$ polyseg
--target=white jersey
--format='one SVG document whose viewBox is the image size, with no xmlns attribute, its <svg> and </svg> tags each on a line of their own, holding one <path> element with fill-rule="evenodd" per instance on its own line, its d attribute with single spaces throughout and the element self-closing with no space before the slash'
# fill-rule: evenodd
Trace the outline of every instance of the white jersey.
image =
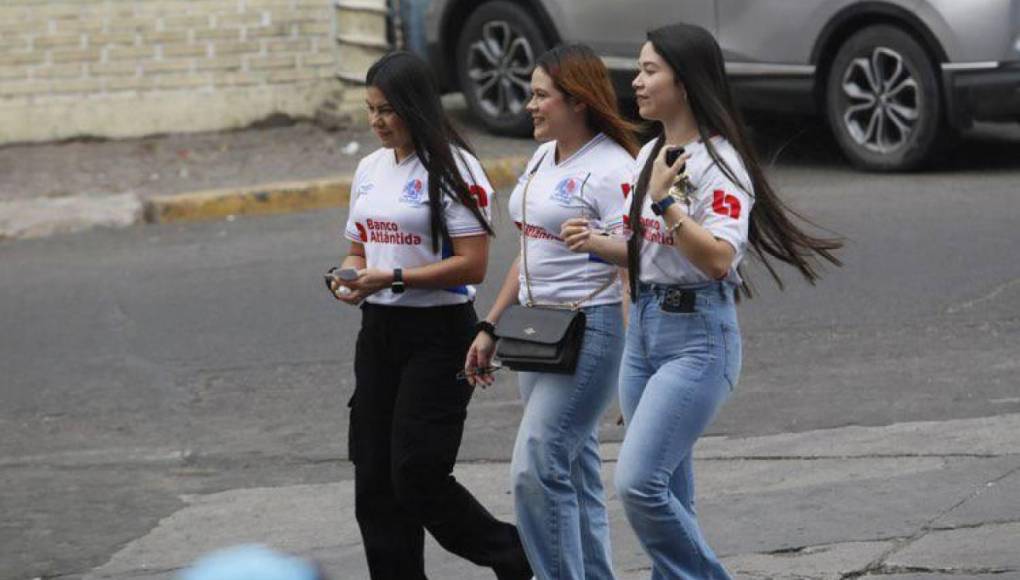
<svg viewBox="0 0 1020 580">
<path fill-rule="evenodd" d="M 560 237 L 561 223 L 571 218 L 584 217 L 603 229 L 621 230 L 634 160 L 624 148 L 603 134 L 599 134 L 571 156 L 556 163 L 556 141 L 545 143 L 537 149 L 511 195 L 509 205 L 511 217 L 521 230 L 521 242 L 527 244 L 528 273 L 534 302 L 540 304 L 562 304 L 581 300 L 617 275 L 617 268 L 593 254 L 582 254 L 571 252 Z M 621 285 L 618 280 L 582 306 L 618 303 L 622 301 Z M 522 207 L 524 188 L 533 170 L 534 174 L 527 196 L 526 228 L 522 228 Z M 519 301 L 526 304 L 528 297 L 522 256 Z"/>
<path fill-rule="evenodd" d="M 681 208 L 686 210 L 691 219 L 706 229 L 715 237 L 729 243 L 735 250 L 735 257 L 725 280 L 740 285 L 740 278 L 736 270 L 747 250 L 749 219 L 754 199 L 751 182 L 743 163 L 733 146 L 722 137 L 713 137 L 712 143 L 719 155 L 734 173 L 739 183 L 734 183 L 713 160 L 704 144 L 699 140 L 684 145 L 685 151 L 692 155 L 687 162 L 687 173 L 696 190 L 691 196 L 690 207 L 680 203 Z M 655 215 L 651 209 L 651 196 L 645 195 L 641 215 L 643 234 L 640 256 L 640 282 L 667 285 L 700 283 L 712 280 L 675 248 L 673 236 L 667 233 L 667 227 L 662 217 Z M 635 163 L 633 177 L 635 186 L 657 140 L 652 140 L 642 148 Z"/>
<path fill-rule="evenodd" d="M 345 233 L 347 239 L 364 244 L 367 267 L 391 270 L 398 267 L 406 270 L 441 261 L 452 254 L 452 248 L 441 242 L 439 252 L 432 251 L 427 171 L 415 154 L 397 164 L 393 149 L 382 148 L 363 158 L 358 165 L 352 184 L 349 215 Z M 475 289 L 470 284 L 444 289 L 406 288 L 402 294 L 395 294 L 388 288 L 367 297 L 366 301 L 373 304 L 424 307 L 467 303 L 474 299 Z M 453 148 L 461 174 L 487 220 L 491 220 L 490 213 L 493 190 L 477 159 L 465 151 Z M 445 194 L 441 203 L 450 238 L 484 235 L 486 231 L 471 211 Z"/>
</svg>

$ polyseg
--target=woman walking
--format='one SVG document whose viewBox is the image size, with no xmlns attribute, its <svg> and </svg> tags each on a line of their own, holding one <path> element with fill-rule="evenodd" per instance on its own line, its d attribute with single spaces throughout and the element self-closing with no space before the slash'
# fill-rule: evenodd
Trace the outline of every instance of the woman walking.
<svg viewBox="0 0 1020 580">
<path fill-rule="evenodd" d="M 564 232 L 568 244 L 582 252 L 594 252 L 629 269 L 632 302 L 620 377 L 620 403 L 627 427 L 616 470 L 616 487 L 630 523 L 653 564 L 653 579 L 725 579 L 729 576 L 705 540 L 695 514 L 692 448 L 737 383 L 741 365 L 741 342 L 734 302 L 738 291 L 751 293 L 738 268 L 750 248 L 782 286 L 770 260 L 775 259 L 795 267 L 812 284 L 817 278 L 816 258 L 840 265 L 833 252 L 842 246 L 838 240 L 811 237 L 790 220 L 794 213 L 775 195 L 747 138 L 726 79 L 721 52 L 711 33 L 699 27 L 682 24 L 651 30 L 639 58 L 639 72 L 633 83 L 641 117 L 661 124 L 661 134 L 642 149 L 636 164 L 638 176 L 627 219 L 632 233 L 626 245 L 591 233 L 583 223 L 571 224 Z"/>
<path fill-rule="evenodd" d="M 401 51 L 384 56 L 368 70 L 366 97 L 371 124 L 383 147 L 361 160 L 355 174 L 346 233 L 351 247 L 330 287 L 339 301 L 361 306 L 363 314 L 355 355 L 356 386 L 350 417 L 350 454 L 355 465 L 356 512 L 372 579 L 414 580 L 425 579 L 423 547 L 425 529 L 447 550 L 482 566 L 492 567 L 500 580 L 532 577 L 515 526 L 496 520 L 452 475 L 473 386 L 456 377 L 475 333 L 474 288 L 484 277 L 491 228 L 488 215 L 492 189 L 479 163 L 444 115 L 436 86 L 424 61 Z"/>
<path fill-rule="evenodd" d="M 572 45 L 555 48 L 540 57 L 532 77 L 532 97 L 527 107 L 534 120 L 534 137 L 544 143 L 536 150 L 510 199 L 510 214 L 521 229 L 521 251 L 467 356 L 465 372 L 488 367 L 494 349 L 494 329 L 505 309 L 514 303 L 582 309 L 587 323 L 576 369 L 571 373 L 520 372 L 519 389 L 525 406 L 511 465 L 515 509 L 521 536 L 536 577 L 540 580 L 613 579 L 609 537 L 596 432 L 599 420 L 615 393 L 623 337 L 621 305 L 622 293 L 616 267 L 592 255 L 572 253 L 561 237 L 562 224 L 575 218 L 598 223 L 602 234 L 621 230 L 636 145 L 630 126 L 617 112 L 615 95 L 605 66 L 587 46 Z M 474 381 L 492 382 L 491 375 L 474 375 Z"/>
</svg>

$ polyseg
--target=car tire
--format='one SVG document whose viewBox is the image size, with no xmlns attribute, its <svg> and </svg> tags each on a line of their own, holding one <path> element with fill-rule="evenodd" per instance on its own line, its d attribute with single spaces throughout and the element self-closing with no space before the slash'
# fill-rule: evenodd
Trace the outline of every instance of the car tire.
<svg viewBox="0 0 1020 580">
<path fill-rule="evenodd" d="M 526 137 L 532 133 L 532 121 L 526 109 L 527 102 L 530 97 L 530 78 L 537 58 L 547 50 L 548 46 L 535 20 L 517 5 L 503 1 L 485 2 L 468 16 L 457 44 L 456 63 L 459 86 L 472 113 L 493 133 Z"/>
<path fill-rule="evenodd" d="M 863 29 L 849 37 L 839 49 L 829 70 L 825 93 L 827 118 L 836 140 L 846 157 L 855 165 L 863 169 L 879 171 L 901 171 L 913 169 L 925 162 L 936 147 L 943 132 L 943 106 L 934 64 L 921 45 L 905 31 L 890 25 L 876 25 Z"/>
</svg>

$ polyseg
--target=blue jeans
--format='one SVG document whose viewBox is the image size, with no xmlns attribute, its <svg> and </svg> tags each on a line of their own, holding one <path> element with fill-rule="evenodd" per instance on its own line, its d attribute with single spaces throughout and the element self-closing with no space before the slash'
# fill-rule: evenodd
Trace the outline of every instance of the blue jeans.
<svg viewBox="0 0 1020 580">
<path fill-rule="evenodd" d="M 675 313 L 662 310 L 666 288 L 643 285 L 637 301 L 631 311 L 620 375 L 620 404 L 627 427 L 618 460 L 615 483 L 628 520 L 652 562 L 652 579 L 730 579 L 705 539 L 696 519 L 692 457 L 693 446 L 733 389 L 740 371 L 741 347 L 732 287 L 720 281 L 695 287 L 694 313 Z"/>
<path fill-rule="evenodd" d="M 601 478 L 597 430 L 599 419 L 610 403 L 615 393 L 623 341 L 622 309 L 619 304 L 585 307 L 587 324 L 577 368 L 573 375 L 523 372 L 518 376 L 525 408 L 514 449 L 511 470 L 518 529 L 535 576 L 540 580 L 583 579 L 613 579 L 608 521 Z"/>
</svg>

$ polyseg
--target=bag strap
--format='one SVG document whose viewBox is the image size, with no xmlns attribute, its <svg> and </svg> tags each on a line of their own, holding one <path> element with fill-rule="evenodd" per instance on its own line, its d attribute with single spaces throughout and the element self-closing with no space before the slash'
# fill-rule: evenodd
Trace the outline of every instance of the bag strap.
<svg viewBox="0 0 1020 580">
<path fill-rule="evenodd" d="M 546 156 L 548 152 L 545 152 L 529 173 L 522 194 L 522 203 L 521 214 L 522 218 L 520 243 L 521 247 L 521 256 L 527 299 L 526 307 L 541 306 L 578 310 L 582 304 L 591 300 L 596 296 L 610 287 L 616 281 L 617 275 L 615 274 L 605 283 L 586 296 L 576 301 L 559 304 L 538 304 L 534 302 L 528 270 L 527 253 L 527 238 L 528 226 L 526 218 L 527 194 L 534 177 Z M 582 193 L 584 183 L 581 187 Z"/>
</svg>

